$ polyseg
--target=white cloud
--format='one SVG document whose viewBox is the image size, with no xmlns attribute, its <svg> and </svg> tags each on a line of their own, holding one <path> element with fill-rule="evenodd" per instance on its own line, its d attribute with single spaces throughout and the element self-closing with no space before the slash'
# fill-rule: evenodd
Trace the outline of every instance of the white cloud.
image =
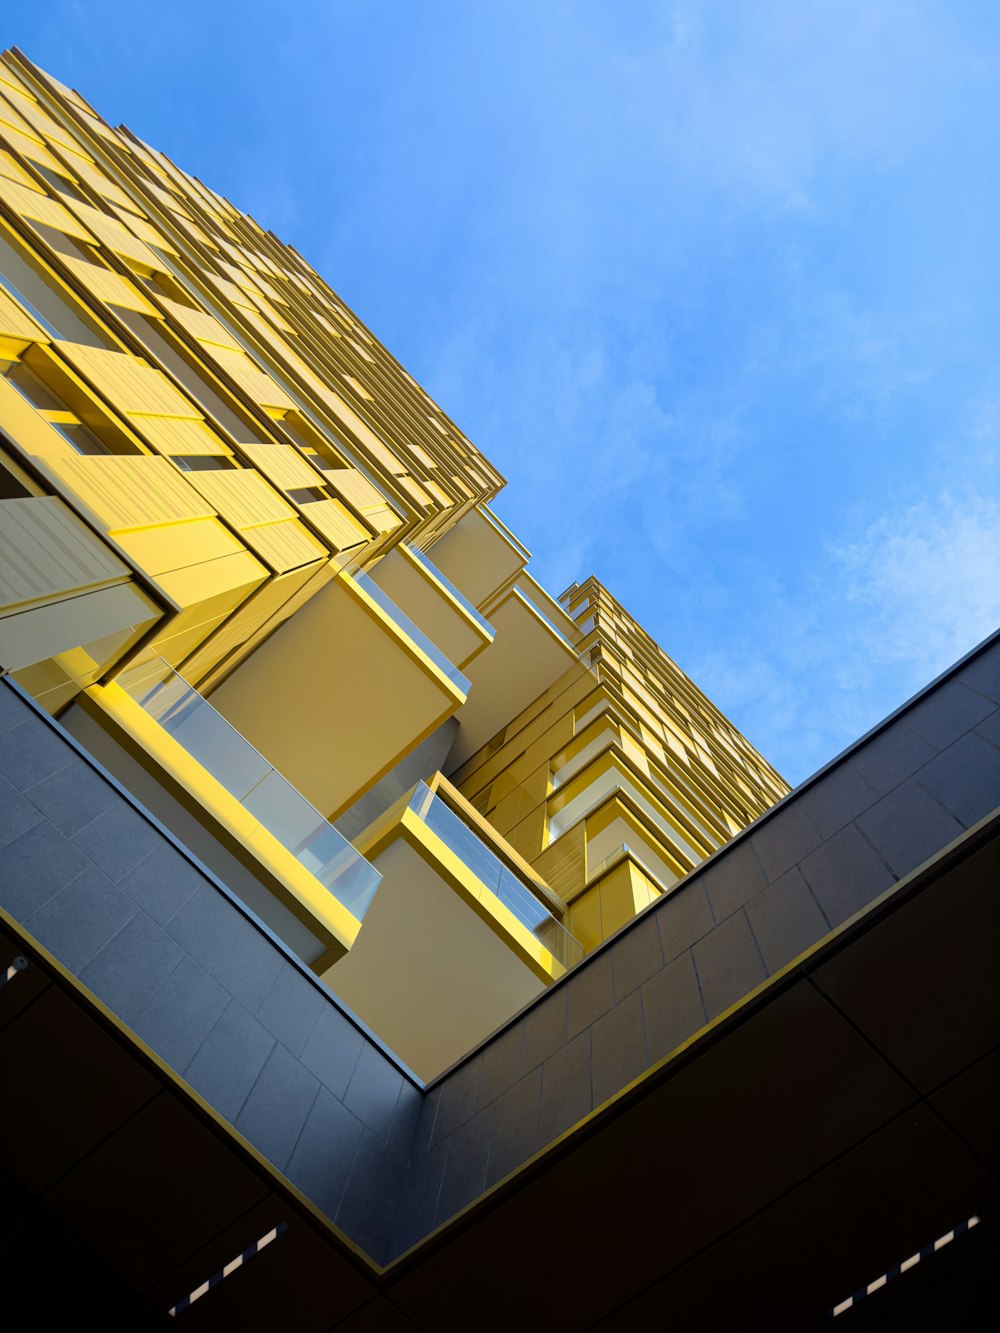
<svg viewBox="0 0 1000 1333">
<path fill-rule="evenodd" d="M 874 662 L 907 664 L 910 675 L 929 679 L 995 629 L 1000 621 L 1000 502 L 977 495 L 958 497 L 946 492 L 870 523 L 858 539 L 833 550 L 847 578 L 846 597 L 860 612 L 855 649 L 865 651 Z"/>
</svg>

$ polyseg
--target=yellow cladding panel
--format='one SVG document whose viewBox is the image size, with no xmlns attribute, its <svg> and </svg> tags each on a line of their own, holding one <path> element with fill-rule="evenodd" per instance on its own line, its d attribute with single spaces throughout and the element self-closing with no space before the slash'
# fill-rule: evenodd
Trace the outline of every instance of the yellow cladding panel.
<svg viewBox="0 0 1000 1333">
<path fill-rule="evenodd" d="M 256 445 L 247 443 L 240 446 L 254 465 L 270 480 L 282 490 L 291 490 L 320 487 L 325 480 L 291 445 Z"/>
<path fill-rule="evenodd" d="M 0 336 L 24 342 L 49 342 L 48 335 L 24 311 L 18 303 L 0 287 Z"/>
<path fill-rule="evenodd" d="M 240 344 L 230 332 L 217 320 L 209 314 L 161 297 L 161 303 L 175 321 L 201 343 L 216 348 L 228 348 L 241 352 Z"/>
<path fill-rule="evenodd" d="M 27 453 L 40 458 L 74 458 L 78 457 L 68 443 L 17 391 L 6 379 L 0 376 L 0 429 L 20 448 Z"/>
<path fill-rule="evenodd" d="M 186 418 L 201 418 L 201 412 L 173 386 L 163 373 L 135 357 L 126 354 L 74 343 L 60 341 L 54 344 L 71 365 L 93 384 L 119 412 L 126 414 L 144 414 Z"/>
<path fill-rule="evenodd" d="M 124 215 L 118 210 L 120 219 L 127 229 L 148 245 L 173 256 L 178 256 L 179 252 L 171 241 L 166 237 L 144 217 L 136 216 L 131 212 Z M 160 265 L 161 272 L 164 266 Z"/>
<path fill-rule="evenodd" d="M 272 378 L 259 368 L 241 351 L 236 351 L 226 347 L 211 347 L 211 356 L 247 395 L 252 401 L 272 411 L 283 413 L 298 406 Z"/>
<path fill-rule="evenodd" d="M 276 572 L 283 573 L 305 565 L 329 558 L 329 551 L 317 541 L 299 521 L 291 520 L 283 522 L 240 529 L 241 540 Z"/>
<path fill-rule="evenodd" d="M 14 129 L 19 133 L 33 138 L 39 142 L 43 142 L 42 137 L 34 127 L 19 114 L 5 97 L 0 96 L 0 126 L 4 129 Z"/>
<path fill-rule="evenodd" d="M 570 906 L 567 921 L 567 927 L 570 932 L 581 944 L 586 952 L 589 952 L 602 942 L 604 937 L 601 925 L 601 907 L 599 894 L 596 888 L 579 896 Z"/>
<path fill-rule="evenodd" d="M 430 507 L 432 503 L 431 495 L 412 477 L 406 473 L 397 475 L 397 482 L 407 495 L 419 506 Z M 446 498 L 444 504 L 451 504 L 450 500 Z"/>
<path fill-rule="evenodd" d="M 0 619 L 0 664 L 12 671 L 37 666 L 32 678 L 44 689 L 56 687 L 76 678 L 85 677 L 100 669 L 138 633 L 149 627 L 163 612 L 132 583 L 119 583 L 46 603 Z"/>
<path fill-rule="evenodd" d="M 5 178 L 0 178 L 0 199 L 22 218 L 48 225 L 65 234 L 93 244 L 94 238 L 69 210 L 55 200 Z"/>
<path fill-rule="evenodd" d="M 8 499 L 0 501 L 0 609 L 8 609 L 130 577 L 130 571 L 59 498 L 47 496 Z"/>
<path fill-rule="evenodd" d="M 112 204 L 132 209 L 136 207 L 127 194 L 103 172 L 87 161 L 76 158 L 73 163 L 78 179 Z"/>
<path fill-rule="evenodd" d="M 427 489 L 442 508 L 447 508 L 452 506 L 455 502 L 453 498 L 447 495 L 443 488 L 435 482 L 431 480 L 426 482 Z"/>
<path fill-rule="evenodd" d="M 132 282 L 114 271 L 81 258 L 77 259 L 67 256 L 60 256 L 62 262 L 93 295 L 109 306 L 118 306 L 153 316 L 157 316 L 157 311 Z"/>
<path fill-rule="evenodd" d="M 268 577 L 268 571 L 247 551 L 243 551 L 170 571 L 157 576 L 157 584 L 178 607 L 198 607 L 216 600 L 228 610 L 238 605 L 262 582 Z M 124 538 L 123 544 L 132 538 Z"/>
<path fill-rule="evenodd" d="M 365 519 L 381 534 L 393 531 L 402 524 L 402 519 L 396 512 L 384 504 L 379 507 L 365 510 Z"/>
<path fill-rule="evenodd" d="M 0 149 L 0 176 L 26 187 L 41 191 L 41 188 L 15 160 L 10 153 Z"/>
<path fill-rule="evenodd" d="M 46 148 L 41 145 L 33 138 L 9 127 L 4 127 L 0 135 L 13 150 L 34 163 L 45 166 L 67 178 L 71 175 L 58 159 Z"/>
<path fill-rule="evenodd" d="M 129 418 L 135 427 L 151 445 L 161 453 L 170 456 L 230 456 L 229 450 L 222 440 L 204 420 L 134 414 Z"/>
<path fill-rule="evenodd" d="M 216 472 L 208 471 L 189 474 L 191 482 L 230 524 L 240 532 L 242 540 L 276 571 L 283 572 L 329 556 L 328 552 L 300 523 L 295 512 L 259 474 L 248 469 L 229 469 Z"/>
<path fill-rule="evenodd" d="M 310 503 L 304 506 L 302 512 L 328 542 L 338 551 L 346 550 L 368 541 L 371 535 L 338 500 L 325 500 Z"/>
<path fill-rule="evenodd" d="M 187 479 L 233 527 L 242 528 L 296 518 L 296 511 L 255 471 L 248 469 L 227 469 L 218 471 L 203 471 L 190 473 Z"/>
<path fill-rule="evenodd" d="M 117 542 L 133 561 L 146 572 L 155 576 L 191 566 L 196 566 L 244 551 L 243 545 L 213 516 L 182 524 L 172 524 L 115 533 Z"/>
<path fill-rule="evenodd" d="M 164 261 L 151 249 L 123 225 L 121 221 L 85 204 L 71 200 L 72 211 L 89 227 L 89 232 L 117 255 L 133 262 L 144 270 L 165 271 Z"/>
<path fill-rule="evenodd" d="M 81 153 L 81 146 L 73 136 L 44 111 L 35 99 L 26 97 L 18 97 L 17 102 L 24 117 L 31 125 L 33 134 L 44 142 L 66 148 L 76 154 Z"/>
<path fill-rule="evenodd" d="M 351 468 L 334 469 L 326 474 L 326 479 L 337 490 L 340 495 L 357 509 L 363 511 L 369 507 L 383 507 L 386 503 L 386 496 L 358 470 Z"/>
<path fill-rule="evenodd" d="M 389 472 L 398 475 L 406 471 L 406 463 L 376 438 L 370 438 L 365 441 L 367 449 Z"/>
<path fill-rule="evenodd" d="M 212 694 L 213 705 L 270 760 L 323 814 L 334 818 L 393 767 L 455 711 L 461 697 L 456 688 L 378 614 L 346 577 L 339 577 L 318 592 L 231 674 Z M 329 677 L 331 689 L 301 688 L 302 680 L 322 681 Z M 299 682 L 300 688 L 284 688 L 290 682 Z"/>
<path fill-rule="evenodd" d="M 214 512 L 167 459 L 151 456 L 72 456 L 46 460 L 46 466 L 61 483 L 73 492 L 106 531 L 119 531 L 214 516 Z"/>
</svg>

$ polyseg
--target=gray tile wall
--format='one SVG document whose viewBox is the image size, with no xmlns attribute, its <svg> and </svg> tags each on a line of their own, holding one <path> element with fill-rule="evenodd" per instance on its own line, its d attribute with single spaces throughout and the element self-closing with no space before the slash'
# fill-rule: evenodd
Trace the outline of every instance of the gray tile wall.
<svg viewBox="0 0 1000 1333">
<path fill-rule="evenodd" d="M 499 1181 L 923 861 L 1000 804 L 1000 640 L 995 640 L 691 876 L 426 1092 L 411 1082 L 279 948 L 12 689 L 0 683 L 0 902 L 374 1259 L 384 1260 L 402 1252 Z"/>
<path fill-rule="evenodd" d="M 47 719 L 36 714 L 7 682 L 0 681 L 0 904 L 302 1191 L 376 1259 L 383 1259 L 420 1108 L 422 1092 L 390 1061 L 268 936 L 79 753 Z"/>
<path fill-rule="evenodd" d="M 397 1255 L 504 1177 L 745 995 L 1000 805 L 1000 643 L 996 640 L 856 747 L 640 917 L 427 1093 L 390 1247 Z"/>
</svg>

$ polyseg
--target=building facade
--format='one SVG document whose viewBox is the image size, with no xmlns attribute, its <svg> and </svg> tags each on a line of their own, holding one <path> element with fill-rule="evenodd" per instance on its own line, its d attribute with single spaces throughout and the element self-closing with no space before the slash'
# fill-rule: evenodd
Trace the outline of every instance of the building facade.
<svg viewBox="0 0 1000 1333">
<path fill-rule="evenodd" d="M 536 1253 L 579 1231 L 564 1202 L 586 1180 L 592 1210 L 609 1203 L 591 1177 L 630 1118 L 685 1113 L 666 1101 L 684 1059 L 703 1074 L 735 1025 L 761 1058 L 778 1059 L 773 1013 L 882 920 L 986 861 L 998 786 L 996 648 L 991 645 L 901 721 L 792 795 L 774 770 L 594 578 L 552 597 L 529 574 L 529 553 L 490 509 L 503 478 L 295 250 L 13 51 L 0 58 L 0 491 L 0 894 L 8 980 L 0 992 L 0 1042 L 18 1076 L 4 1092 L 4 1179 L 22 1225 L 8 1252 L 35 1263 L 48 1246 L 87 1289 L 134 1321 L 182 1318 L 205 1327 L 453 1327 L 416 1278 L 476 1231 L 509 1246 L 527 1196 L 540 1217 L 554 1197 L 537 1183 L 563 1171 L 549 1230 L 532 1225 Z M 600 1244 L 612 1282 L 595 1275 L 592 1306 L 546 1296 L 546 1323 L 573 1328 L 607 1317 L 666 1275 Z M 856 1107 L 852 1139 L 824 1142 L 806 1177 L 865 1137 Z M 829 1015 L 806 1004 L 810 1043 L 838 1042 Z M 196 1210 L 175 1194 L 197 1161 L 204 1170 Z M 476 1250 L 458 1286 L 485 1282 L 489 1260 Z M 721 1244 L 727 1205 L 721 1198 L 702 1243 Z M 735 1057 L 719 1096 L 727 1103 L 748 1072 Z M 103 1098 L 81 1067 L 82 1052 L 115 1093 Z M 618 1185 L 642 1166 L 622 1147 Z M 958 1069 L 915 1090 L 920 1104 Z"/>
</svg>

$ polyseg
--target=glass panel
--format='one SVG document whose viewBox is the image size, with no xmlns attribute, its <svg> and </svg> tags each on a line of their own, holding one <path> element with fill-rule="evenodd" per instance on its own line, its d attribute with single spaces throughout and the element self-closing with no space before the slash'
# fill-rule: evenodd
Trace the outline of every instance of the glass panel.
<svg viewBox="0 0 1000 1333">
<path fill-rule="evenodd" d="M 259 821 L 259 825 L 284 845 L 308 871 L 360 921 L 381 879 L 379 874 L 327 820 L 244 738 L 216 709 L 166 663 L 159 659 L 124 672 L 117 682 L 174 739 Z M 258 830 L 254 830 L 245 841 L 252 848 Z"/>
<path fill-rule="evenodd" d="M 467 678 L 451 663 L 440 649 L 417 627 L 367 574 L 359 571 L 352 575 L 355 581 L 380 607 L 406 636 L 410 638 L 461 691 L 467 695 L 471 687 Z"/>
<path fill-rule="evenodd" d="M 453 851 L 484 886 L 498 897 L 503 904 L 563 966 L 570 967 L 583 958 L 582 946 L 509 867 L 500 860 L 465 822 L 423 783 L 418 783 L 409 806 L 444 843 Z"/>
</svg>

